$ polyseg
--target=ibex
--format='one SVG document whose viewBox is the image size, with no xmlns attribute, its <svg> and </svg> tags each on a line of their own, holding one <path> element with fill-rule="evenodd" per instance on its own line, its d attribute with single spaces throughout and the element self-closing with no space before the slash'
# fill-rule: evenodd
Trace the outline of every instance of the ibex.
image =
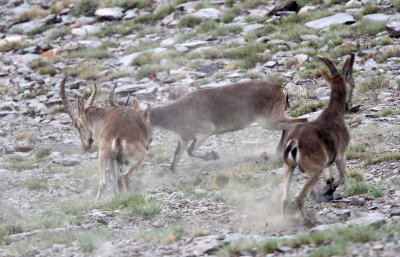
<svg viewBox="0 0 400 257">
<path fill-rule="evenodd" d="M 283 157 L 284 159 L 284 192 L 282 200 L 282 216 L 284 216 L 288 202 L 288 195 L 294 169 L 297 165 L 301 171 L 309 175 L 307 180 L 299 194 L 295 198 L 295 202 L 307 226 L 308 225 L 315 225 L 315 220 L 309 216 L 304 207 L 304 199 L 320 176 L 325 168 L 329 166 L 329 176 L 326 187 L 324 189 L 324 194 L 332 194 L 338 186 L 344 181 L 346 174 L 345 167 L 346 159 L 345 152 L 350 140 L 350 134 L 344 120 L 345 113 L 350 111 L 351 105 L 352 94 L 354 87 L 354 81 L 352 75 L 352 71 L 354 60 L 354 54 L 352 53 L 344 65 L 342 74 L 339 74 L 334 64 L 327 58 L 319 56 L 318 58 L 325 63 L 331 74 L 331 76 L 322 71 L 322 75 L 329 85 L 331 90 L 330 99 L 327 107 L 314 121 L 304 124 L 298 125 L 290 132 L 285 141 Z M 337 181 L 334 181 L 332 163 L 335 163 L 339 172 L 339 177 Z"/>
<path fill-rule="evenodd" d="M 95 84 L 92 93 L 85 105 L 82 97 L 78 97 L 78 113 L 74 110 L 68 98 L 65 93 L 65 84 L 67 77 L 64 77 L 60 84 L 60 95 L 66 111 L 72 120 L 80 135 L 82 147 L 86 151 L 90 149 L 93 142 L 97 144 L 99 148 L 100 181 L 96 200 L 99 200 L 105 188 L 106 176 L 106 167 L 108 164 L 114 188 L 114 191 L 121 190 L 123 186 L 126 191 L 129 189 L 131 177 L 143 162 L 145 156 L 146 144 L 148 136 L 146 127 L 143 118 L 146 119 L 147 112 L 142 118 L 132 107 L 116 106 L 108 108 L 105 107 L 101 108 L 92 106 L 94 101 L 97 89 Z M 120 171 L 123 164 L 129 165 L 127 171 L 121 175 Z"/>
<path fill-rule="evenodd" d="M 163 107 L 152 108 L 146 124 L 151 131 L 153 127 L 158 127 L 172 131 L 178 134 L 180 138 L 170 168 L 173 172 L 182 154 L 186 149 L 190 156 L 200 158 L 206 160 L 214 160 L 220 157 L 215 151 L 208 152 L 204 152 L 197 150 L 205 141 L 209 136 L 244 129 L 254 122 L 258 122 L 264 129 L 283 130 L 281 140 L 276 150 L 281 151 L 285 136 L 290 128 L 297 124 L 305 123 L 307 119 L 286 118 L 285 112 L 287 101 L 287 93 L 283 86 L 268 82 L 254 80 L 215 88 L 201 89 L 190 93 L 182 97 L 173 103 Z M 190 140 L 192 143 L 188 146 Z"/>
</svg>

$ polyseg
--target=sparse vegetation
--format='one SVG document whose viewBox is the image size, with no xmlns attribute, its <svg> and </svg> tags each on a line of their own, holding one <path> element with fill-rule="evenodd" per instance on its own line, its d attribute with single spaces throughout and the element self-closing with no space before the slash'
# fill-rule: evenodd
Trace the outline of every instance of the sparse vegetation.
<svg viewBox="0 0 400 257">
<path fill-rule="evenodd" d="M 16 22 L 23 22 L 32 20 L 36 19 L 40 19 L 46 17 L 48 14 L 45 10 L 39 7 L 34 7 L 29 10 L 25 11 L 20 14 L 16 20 Z"/>
<path fill-rule="evenodd" d="M 106 69 L 106 67 L 102 65 L 99 65 L 93 62 L 88 61 L 84 61 L 75 66 L 71 67 L 67 67 L 64 71 L 65 75 L 76 77 L 86 80 L 90 79 L 94 79 L 98 73 Z"/>
<path fill-rule="evenodd" d="M 61 27 L 53 29 L 51 33 L 48 37 L 49 40 L 55 40 L 59 38 L 61 38 L 66 35 L 70 33 L 71 29 L 72 28 L 68 26 L 65 26 Z"/>
<path fill-rule="evenodd" d="M 47 184 L 44 180 L 36 178 L 27 178 L 22 182 L 22 186 L 30 190 L 42 190 L 47 188 Z"/>
<path fill-rule="evenodd" d="M 180 19 L 178 24 L 180 28 L 181 27 L 188 27 L 192 28 L 198 25 L 202 22 L 201 18 L 199 18 L 192 16 L 185 16 Z"/>
<path fill-rule="evenodd" d="M 400 153 L 392 153 L 394 154 L 390 154 L 375 158 L 367 158 L 369 159 L 365 160 L 364 165 L 371 165 L 378 164 L 384 162 L 399 161 L 400 159 Z"/>
<path fill-rule="evenodd" d="M 48 24 L 30 31 L 27 34 L 31 36 L 34 35 L 41 34 L 47 30 L 48 30 L 54 27 L 54 25 L 52 24 Z"/>
<path fill-rule="evenodd" d="M 344 196 L 348 197 L 356 195 L 364 194 L 369 193 L 375 198 L 379 198 L 379 197 L 383 196 L 383 192 L 370 183 L 359 179 L 358 177 L 354 178 L 350 178 L 346 179 L 345 183 Z"/>
<path fill-rule="evenodd" d="M 326 103 L 322 102 L 307 102 L 302 100 L 300 101 L 292 102 L 289 108 L 291 110 L 290 113 L 292 116 L 297 117 L 308 113 L 317 111 L 317 110 L 325 107 Z"/>
<path fill-rule="evenodd" d="M 379 74 L 374 74 L 366 77 L 358 88 L 358 92 L 362 94 L 366 92 L 367 96 L 375 100 L 377 100 L 379 93 L 380 89 L 387 87 L 389 87 L 391 83 L 385 75 Z"/>
<path fill-rule="evenodd" d="M 119 209 L 122 205 L 126 211 L 125 213 L 129 216 L 138 216 L 147 217 L 156 215 L 161 212 L 161 207 L 158 201 L 154 197 L 149 197 L 145 194 L 141 193 L 122 193 L 115 196 L 112 200 L 105 204 L 105 208 L 115 209 Z"/>
<path fill-rule="evenodd" d="M 20 42 L 8 42 L 8 43 L 0 45 L 0 52 L 7 52 L 18 49 L 24 48 L 24 45 Z"/>
</svg>

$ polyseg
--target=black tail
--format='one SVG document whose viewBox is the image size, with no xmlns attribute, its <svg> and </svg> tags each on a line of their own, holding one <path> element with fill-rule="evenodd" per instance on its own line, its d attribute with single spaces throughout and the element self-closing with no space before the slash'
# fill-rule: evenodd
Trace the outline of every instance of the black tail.
<svg viewBox="0 0 400 257">
<path fill-rule="evenodd" d="M 118 150 L 117 151 L 116 155 L 116 159 L 119 165 L 122 165 L 123 163 L 122 156 L 123 158 L 122 153 L 122 147 L 121 140 L 122 142 L 121 138 L 117 138 L 116 141 L 116 146 Z"/>
<path fill-rule="evenodd" d="M 291 154 L 294 162 L 296 160 L 297 152 L 297 144 L 294 143 L 296 142 L 291 141 L 290 142 L 285 149 L 283 157 L 284 158 L 284 162 L 288 164 L 291 164 L 288 159 L 290 152 Z"/>
</svg>

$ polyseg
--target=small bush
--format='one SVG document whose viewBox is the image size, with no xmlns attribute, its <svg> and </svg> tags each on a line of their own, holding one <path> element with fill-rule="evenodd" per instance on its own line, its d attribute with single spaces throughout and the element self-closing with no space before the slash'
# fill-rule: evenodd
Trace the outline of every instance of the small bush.
<svg viewBox="0 0 400 257">
<path fill-rule="evenodd" d="M 51 154 L 51 150 L 47 148 L 41 148 L 43 149 L 39 149 L 35 154 L 35 159 L 38 161 L 42 160 L 49 156 Z"/>
<path fill-rule="evenodd" d="M 232 10 L 229 10 L 225 11 L 222 18 L 222 22 L 225 23 L 231 23 L 234 19 L 236 16 L 236 15 Z"/>
<path fill-rule="evenodd" d="M 218 24 L 213 20 L 207 20 L 202 22 L 197 30 L 200 33 L 206 33 L 215 30 L 218 26 Z"/>
<path fill-rule="evenodd" d="M 48 14 L 45 10 L 39 7 L 33 7 L 32 9 L 25 11 L 20 14 L 16 20 L 16 22 L 20 22 L 29 21 L 46 17 Z"/>
<path fill-rule="evenodd" d="M 66 26 L 62 26 L 64 27 L 61 27 L 54 29 L 48 37 L 49 40 L 55 40 L 64 36 L 70 33 L 71 29 L 71 27 Z"/>
<path fill-rule="evenodd" d="M 85 80 L 92 79 L 96 78 L 97 74 L 102 71 L 106 69 L 106 67 L 102 65 L 98 65 L 94 63 L 86 61 L 82 62 L 75 66 L 66 68 L 64 72 L 65 75 L 69 76 L 78 77 Z"/>
<path fill-rule="evenodd" d="M 219 172 L 215 178 L 215 184 L 220 187 L 224 187 L 225 185 L 229 183 L 230 177 L 229 173 L 225 172 L 220 172 L 220 174 Z"/>
<path fill-rule="evenodd" d="M 356 169 L 350 169 L 345 173 L 347 173 L 347 177 L 355 179 L 360 181 L 364 180 L 364 172 L 362 170 Z"/>
<path fill-rule="evenodd" d="M 192 28 L 198 25 L 202 22 L 201 18 L 190 16 L 183 16 L 179 21 L 178 26 L 181 27 L 188 27 Z"/>
<path fill-rule="evenodd" d="M 74 4 L 73 13 L 73 14 L 77 16 L 82 15 L 93 15 L 95 11 L 96 10 L 97 10 L 100 4 L 100 0 L 75 0 Z"/>
<path fill-rule="evenodd" d="M 22 43 L 18 42 L 9 42 L 0 46 L 0 52 L 8 52 L 14 50 L 23 48 L 23 47 Z"/>
<path fill-rule="evenodd" d="M 379 74 L 375 74 L 366 77 L 358 88 L 358 92 L 361 93 L 367 93 L 368 96 L 371 97 L 376 100 L 379 94 L 380 90 L 380 89 L 391 86 L 390 85 L 390 80 L 384 75 Z"/>
</svg>

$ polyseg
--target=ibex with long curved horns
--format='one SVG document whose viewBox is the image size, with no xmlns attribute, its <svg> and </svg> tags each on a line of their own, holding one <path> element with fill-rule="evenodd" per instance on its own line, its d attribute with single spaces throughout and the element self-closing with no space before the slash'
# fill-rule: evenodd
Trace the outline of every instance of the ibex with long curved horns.
<svg viewBox="0 0 400 257">
<path fill-rule="evenodd" d="M 100 199 L 105 188 L 106 172 L 106 166 L 108 165 L 113 183 L 114 191 L 123 189 L 128 190 L 130 185 L 130 178 L 141 165 L 145 157 L 146 146 L 148 135 L 146 127 L 143 119 L 146 119 L 147 113 L 143 113 L 143 117 L 138 114 L 132 107 L 116 106 L 108 108 L 92 107 L 97 89 L 95 84 L 92 93 L 85 105 L 82 97 L 78 97 L 78 114 L 73 108 L 65 93 L 65 84 L 67 77 L 64 77 L 60 84 L 60 95 L 64 106 L 74 125 L 78 130 L 81 139 L 82 147 L 86 151 L 90 149 L 93 142 L 97 144 L 99 149 L 100 181 L 96 200 Z M 128 170 L 120 175 L 120 171 L 123 164 L 128 164 Z"/>
<path fill-rule="evenodd" d="M 328 58 L 319 56 L 318 58 L 325 63 L 331 74 L 331 76 L 324 72 L 322 74 L 330 86 L 331 92 L 329 103 L 326 109 L 320 114 L 316 120 L 308 123 L 296 126 L 289 134 L 285 141 L 284 148 L 284 181 L 285 185 L 284 194 L 282 200 L 282 215 L 285 215 L 286 209 L 288 202 L 288 194 L 294 169 L 297 165 L 302 172 L 307 173 L 308 179 L 299 194 L 295 199 L 297 206 L 306 224 L 311 225 L 315 224 L 315 220 L 309 216 L 304 207 L 304 199 L 320 176 L 324 169 L 329 167 L 329 176 L 326 187 L 324 189 L 324 194 L 332 194 L 339 185 L 344 181 L 346 174 L 345 168 L 346 160 L 345 152 L 350 140 L 350 136 L 349 131 L 344 120 L 345 113 L 350 111 L 351 105 L 352 94 L 354 87 L 354 81 L 352 75 L 352 70 L 354 62 L 354 54 L 350 54 L 343 68 L 343 73 L 339 74 L 335 66 Z M 339 172 L 339 179 L 334 182 L 332 164 L 335 163 Z"/>
</svg>

